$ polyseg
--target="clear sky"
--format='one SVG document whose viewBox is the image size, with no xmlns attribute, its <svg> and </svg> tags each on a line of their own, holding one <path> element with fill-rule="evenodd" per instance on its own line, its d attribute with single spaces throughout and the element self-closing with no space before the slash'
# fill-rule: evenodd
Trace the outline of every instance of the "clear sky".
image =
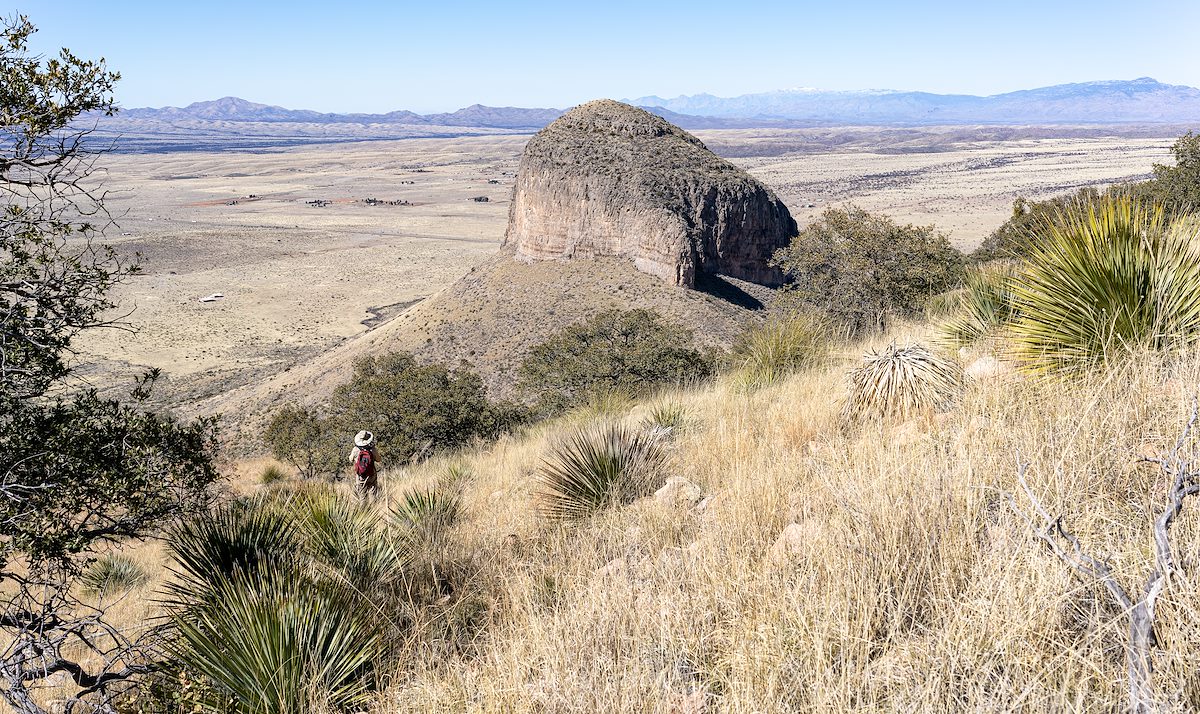
<svg viewBox="0 0 1200 714">
<path fill-rule="evenodd" d="M 82 57 L 103 57 L 124 76 L 116 94 L 123 107 L 179 105 L 231 95 L 284 107 L 344 112 L 447 111 L 470 105 L 566 107 L 597 97 L 630 98 L 652 94 L 667 97 L 705 92 L 725 96 L 798 87 L 830 89 L 895 89 L 984 95 L 1070 82 L 1150 76 L 1167 83 L 1200 86 L 1200 0 L 1010 0 L 1006 1 L 834 0 L 823 2 L 740 0 L 551 2 L 436 0 L 424 2 L 317 2 L 138 0 L 28 0 L 10 10 L 27 14 L 39 29 L 34 48 L 47 53 L 65 45 Z"/>
</svg>

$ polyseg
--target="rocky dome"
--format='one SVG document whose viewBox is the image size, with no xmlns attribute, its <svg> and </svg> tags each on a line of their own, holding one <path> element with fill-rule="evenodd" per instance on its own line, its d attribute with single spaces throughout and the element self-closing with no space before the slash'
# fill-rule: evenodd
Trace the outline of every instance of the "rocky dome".
<svg viewBox="0 0 1200 714">
<path fill-rule="evenodd" d="M 611 100 L 598 100 L 576 107 L 531 138 L 520 162 L 504 243 L 524 259 L 563 259 L 614 256 L 631 259 L 638 269 L 674 284 L 693 287 L 701 274 L 719 274 L 769 286 L 782 284 L 783 274 L 767 264 L 772 255 L 797 233 L 796 222 L 775 194 L 747 173 L 709 151 L 699 139 L 649 112 Z"/>
</svg>

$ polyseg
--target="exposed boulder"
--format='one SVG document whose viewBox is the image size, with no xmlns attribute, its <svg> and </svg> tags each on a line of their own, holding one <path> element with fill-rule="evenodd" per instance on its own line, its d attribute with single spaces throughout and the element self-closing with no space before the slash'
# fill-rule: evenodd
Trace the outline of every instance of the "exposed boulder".
<svg viewBox="0 0 1200 714">
<path fill-rule="evenodd" d="M 504 244 L 526 259 L 562 259 L 616 256 L 631 259 L 638 269 L 674 284 L 693 287 L 702 274 L 718 274 L 769 286 L 781 285 L 784 275 L 767 262 L 798 233 L 794 219 L 773 192 L 742 170 L 708 150 L 700 140 L 652 113 L 611 100 L 600 100 L 578 106 L 532 137 L 520 161 Z"/>
</svg>

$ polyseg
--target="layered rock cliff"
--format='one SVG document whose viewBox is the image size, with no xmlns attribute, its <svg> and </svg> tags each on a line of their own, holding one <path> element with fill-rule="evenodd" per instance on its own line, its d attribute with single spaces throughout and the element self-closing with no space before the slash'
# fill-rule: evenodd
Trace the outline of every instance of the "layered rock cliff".
<svg viewBox="0 0 1200 714">
<path fill-rule="evenodd" d="M 568 259 L 613 256 L 631 259 L 638 269 L 674 284 L 693 287 L 701 274 L 719 274 L 769 286 L 782 284 L 783 275 L 767 264 L 772 255 L 797 233 L 796 222 L 775 194 L 741 169 L 710 152 L 698 138 L 643 110 L 608 99 L 578 106 L 532 137 L 521 159 L 504 244 L 526 259 Z"/>
</svg>

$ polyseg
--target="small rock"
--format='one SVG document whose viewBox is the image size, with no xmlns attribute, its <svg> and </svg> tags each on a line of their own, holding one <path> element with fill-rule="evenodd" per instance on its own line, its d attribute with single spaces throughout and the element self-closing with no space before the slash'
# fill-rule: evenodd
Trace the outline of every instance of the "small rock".
<svg viewBox="0 0 1200 714">
<path fill-rule="evenodd" d="M 792 523 L 785 527 L 776 541 L 772 546 L 769 553 L 770 560 L 777 563 L 785 561 L 805 551 L 811 544 L 813 540 L 819 536 L 821 526 L 810 520 L 806 520 L 802 523 Z"/>
<path fill-rule="evenodd" d="M 706 513 L 714 501 L 715 495 L 711 494 L 704 497 L 693 509 L 696 513 L 702 515 Z"/>
<path fill-rule="evenodd" d="M 685 478 L 676 476 L 668 478 L 663 486 L 655 492 L 653 497 L 655 501 L 664 505 L 690 507 L 700 502 L 703 495 L 701 488 Z"/>
<path fill-rule="evenodd" d="M 973 379 L 981 381 L 998 377 L 1006 374 L 1012 370 L 991 355 L 986 355 L 977 359 L 966 367 L 964 370 L 965 375 Z"/>
<path fill-rule="evenodd" d="M 593 572 L 594 577 L 601 579 L 608 578 L 624 578 L 628 573 L 629 568 L 628 563 L 624 558 L 616 558 Z"/>
<path fill-rule="evenodd" d="M 666 698 L 666 711 L 672 714 L 705 714 L 708 710 L 707 693 L 702 689 L 691 689 L 685 692 L 669 692 Z"/>
</svg>

